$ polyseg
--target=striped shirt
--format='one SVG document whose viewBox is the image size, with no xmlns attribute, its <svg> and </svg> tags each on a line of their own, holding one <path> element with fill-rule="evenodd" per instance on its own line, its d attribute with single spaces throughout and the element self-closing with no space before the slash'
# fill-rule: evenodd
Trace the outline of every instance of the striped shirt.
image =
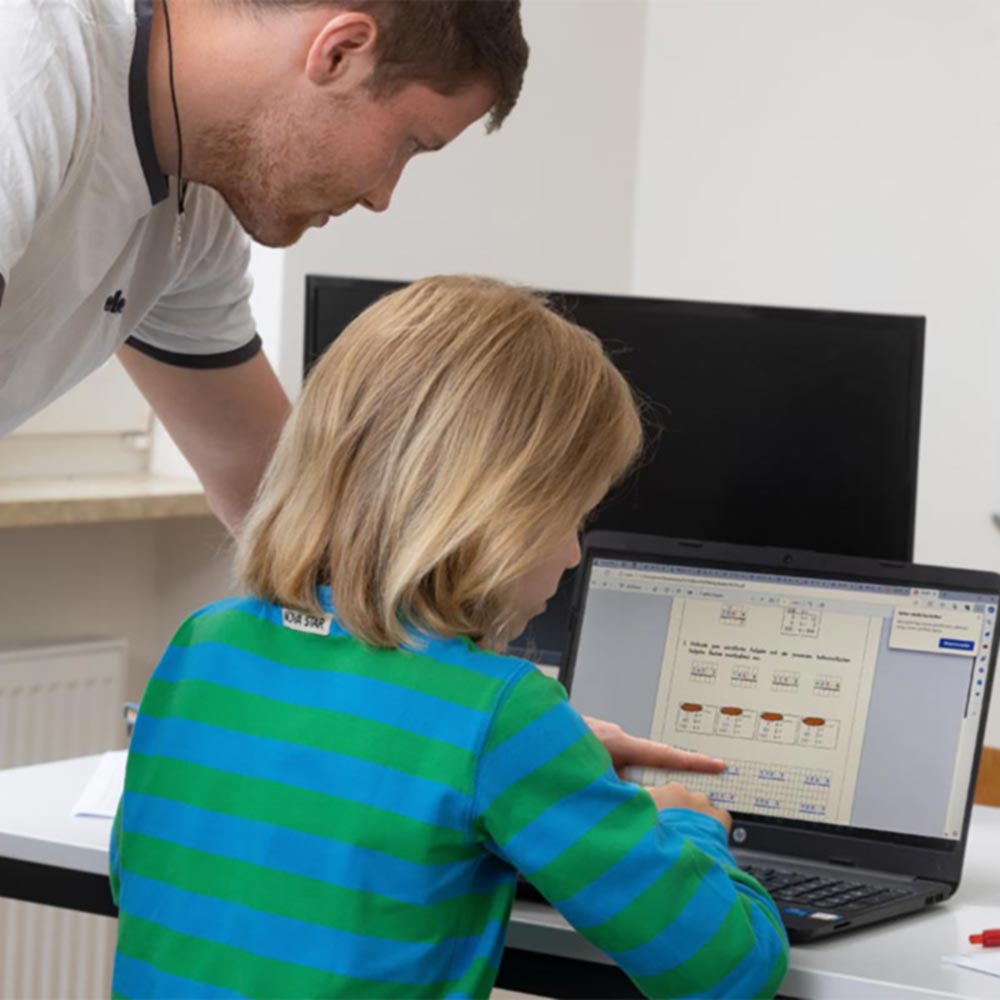
<svg viewBox="0 0 1000 1000">
<path fill-rule="evenodd" d="M 146 689 L 131 744 L 125 786 L 111 844 L 111 885 L 121 913 L 112 994 L 123 997 L 485 997 L 493 986 L 519 869 L 585 937 L 605 951 L 649 996 L 773 996 L 787 967 L 787 941 L 775 907 L 760 885 L 735 866 L 720 823 L 688 809 L 658 811 L 649 793 L 616 777 L 608 754 L 567 700 L 563 688 L 525 661 L 483 652 L 466 639 L 431 639 L 406 649 L 374 649 L 352 638 L 332 618 L 308 621 L 255 598 L 241 598 L 210 605 L 184 623 L 169 646 Z"/>
</svg>

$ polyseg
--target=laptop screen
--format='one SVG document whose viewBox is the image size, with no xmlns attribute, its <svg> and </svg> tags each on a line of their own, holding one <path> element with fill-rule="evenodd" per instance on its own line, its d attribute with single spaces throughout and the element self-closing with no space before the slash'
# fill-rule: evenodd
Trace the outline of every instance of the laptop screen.
<svg viewBox="0 0 1000 1000">
<path fill-rule="evenodd" d="M 725 759 L 728 768 L 722 775 L 650 772 L 635 776 L 644 784 L 678 779 L 730 811 L 758 819 L 953 840 L 961 837 L 984 702 L 990 649 L 996 622 L 997 595 L 745 570 L 594 556 L 587 565 L 571 677 L 571 701 L 581 713 L 613 720 L 630 732 Z"/>
</svg>

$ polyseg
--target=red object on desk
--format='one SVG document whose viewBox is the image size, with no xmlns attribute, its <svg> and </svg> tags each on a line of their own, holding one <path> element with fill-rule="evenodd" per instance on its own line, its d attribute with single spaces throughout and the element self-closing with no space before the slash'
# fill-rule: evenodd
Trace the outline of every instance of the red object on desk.
<svg viewBox="0 0 1000 1000">
<path fill-rule="evenodd" d="M 973 934 L 969 936 L 970 943 L 975 944 L 979 944 L 985 947 L 1000 947 L 1000 928 L 995 929 L 987 929 L 979 934 Z"/>
</svg>

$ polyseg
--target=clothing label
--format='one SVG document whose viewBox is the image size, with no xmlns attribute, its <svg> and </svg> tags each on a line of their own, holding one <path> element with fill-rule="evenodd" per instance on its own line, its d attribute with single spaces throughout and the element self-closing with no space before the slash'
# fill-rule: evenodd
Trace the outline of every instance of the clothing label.
<svg viewBox="0 0 1000 1000">
<path fill-rule="evenodd" d="M 282 608 L 282 622 L 285 627 L 302 632 L 320 635 L 329 635 L 332 619 L 331 615 L 318 616 L 292 609 Z"/>
</svg>

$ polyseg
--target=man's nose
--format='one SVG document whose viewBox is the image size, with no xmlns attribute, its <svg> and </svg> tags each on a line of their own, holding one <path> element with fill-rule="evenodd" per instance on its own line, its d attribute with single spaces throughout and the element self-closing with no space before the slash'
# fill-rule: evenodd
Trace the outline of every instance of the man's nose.
<svg viewBox="0 0 1000 1000">
<path fill-rule="evenodd" d="M 362 204 L 371 211 L 380 213 L 386 211 L 389 207 L 394 190 L 400 178 L 405 162 L 389 172 L 378 184 L 365 194 L 361 200 Z"/>
<path fill-rule="evenodd" d="M 361 203 L 364 207 L 373 212 L 380 213 L 386 211 L 389 206 L 392 192 L 391 189 L 385 192 L 380 189 L 377 189 L 370 192 L 361 199 Z"/>
</svg>

